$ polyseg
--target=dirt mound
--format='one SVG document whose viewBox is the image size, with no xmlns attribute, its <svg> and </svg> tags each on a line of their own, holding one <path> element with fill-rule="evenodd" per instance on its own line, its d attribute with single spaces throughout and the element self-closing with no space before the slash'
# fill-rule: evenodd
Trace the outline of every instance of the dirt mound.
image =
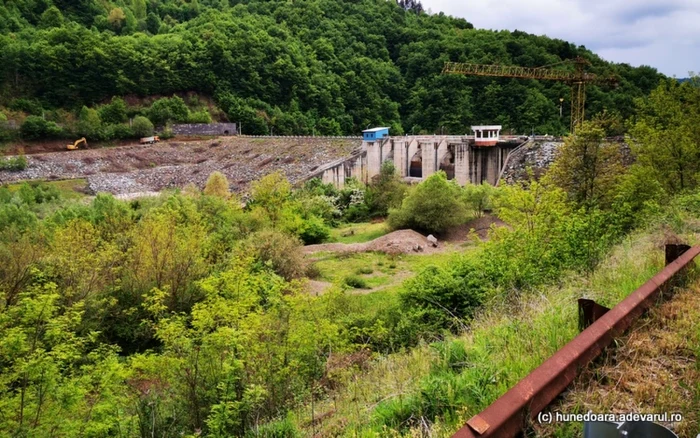
<svg viewBox="0 0 700 438">
<path fill-rule="evenodd" d="M 453 243 L 468 241 L 470 231 L 473 229 L 481 241 L 488 239 L 488 233 L 492 225 L 495 225 L 496 227 L 507 226 L 507 224 L 495 216 L 487 214 L 479 218 L 474 219 L 462 225 L 449 229 L 444 235 L 442 240 Z"/>
<path fill-rule="evenodd" d="M 410 253 L 421 254 L 428 254 L 440 251 L 440 245 L 436 248 L 432 246 L 425 236 L 412 230 L 400 230 L 388 234 L 369 242 L 349 244 L 335 243 L 312 245 L 304 247 L 304 253 L 307 254 L 324 251 L 346 253 L 375 251 L 390 254 L 406 254 Z"/>
</svg>

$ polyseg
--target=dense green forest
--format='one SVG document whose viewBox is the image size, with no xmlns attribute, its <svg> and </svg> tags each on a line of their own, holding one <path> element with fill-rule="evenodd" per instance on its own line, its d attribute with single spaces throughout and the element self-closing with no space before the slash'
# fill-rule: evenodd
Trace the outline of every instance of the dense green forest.
<svg viewBox="0 0 700 438">
<path fill-rule="evenodd" d="M 0 7 L 0 102 L 14 119 L 30 113 L 61 125 L 69 136 L 80 130 L 71 124 L 82 113 L 82 122 L 94 125 L 100 121 L 81 110 L 84 106 L 97 109 L 115 97 L 171 96 L 179 92 L 194 92 L 213 99 L 222 112 L 214 117 L 242 123 L 245 134 L 356 134 L 370 126 L 390 126 L 394 134 L 426 132 L 463 133 L 471 123 L 497 123 L 517 133 L 564 133 L 568 126 L 569 90 L 567 84 L 529 80 L 480 78 L 440 74 L 444 61 L 511 64 L 538 67 L 582 56 L 591 62 L 590 72 L 617 75 L 621 81 L 616 89 L 588 88 L 588 114 L 609 111 L 626 119 L 633 113 L 633 99 L 649 94 L 662 77 L 654 68 L 606 63 L 584 47 L 556 39 L 519 32 L 476 30 L 467 20 L 423 12 L 420 3 L 377 0 L 330 1 L 183 0 L 1 0 Z M 110 137 L 129 136 L 118 120 L 108 118 L 101 123 L 112 125 Z M 61 131 L 50 125 L 39 130 L 41 136 L 61 136 Z M 129 115 L 149 115 L 146 108 L 134 107 Z M 559 117 L 559 98 L 564 98 L 564 117 Z M 187 117 L 173 117 L 169 120 L 186 121 Z"/>
<path fill-rule="evenodd" d="M 314 179 L 296 190 L 279 174 L 271 174 L 252 184 L 249 200 L 242 206 L 221 174 L 213 173 L 202 192 L 192 186 L 162 196 L 125 202 L 103 193 L 88 202 L 70 196 L 48 183 L 28 183 L 0 187 L 0 437 L 104 437 L 243 436 L 290 437 L 310 435 L 314 422 L 294 420 L 294 410 L 332 397 L 390 356 L 429 341 L 444 360 L 427 366 L 415 390 L 398 398 L 376 399 L 353 416 L 336 419 L 340 426 L 328 436 L 400 436 L 437 421 L 458 426 L 461 414 L 484 406 L 540 361 L 543 350 L 533 345 L 511 353 L 512 371 L 497 370 L 491 360 L 495 343 L 535 333 L 542 327 L 514 326 L 490 336 L 489 346 L 474 350 L 451 337 L 468 329 L 474 316 L 494 306 L 537 294 L 543 285 L 556 284 L 568 272 L 584 275 L 595 270 L 610 248 L 633 230 L 661 223 L 667 230 L 682 227 L 686 217 L 700 215 L 700 88 L 696 80 L 680 84 L 670 79 L 636 104 L 635 121 L 630 123 L 635 164 L 625 168 L 618 145 L 605 143 L 604 120 L 587 124 L 566 140 L 551 171 L 540 180 L 505 187 L 459 186 L 440 171 L 416 186 L 405 186 L 387 164 L 369 186 L 351 180 L 342 191 Z M 375 256 L 375 266 L 364 265 L 320 296 L 309 295 L 306 280 L 320 275 L 318 265 L 302 256 L 301 243 L 324 242 L 337 225 L 386 215 L 388 226 L 440 233 L 480 215 L 491 209 L 509 226 L 491 230 L 489 239 L 438 257 L 425 257 L 418 270 L 391 292 L 354 295 L 350 290 L 364 287 L 366 269 L 383 269 L 395 276 L 400 258 Z M 567 335 L 555 326 L 543 338 L 549 351 L 567 342 Z M 349 256 L 336 255 L 336 270 L 355 262 Z M 628 293 L 637 283 L 625 283 Z"/>
</svg>

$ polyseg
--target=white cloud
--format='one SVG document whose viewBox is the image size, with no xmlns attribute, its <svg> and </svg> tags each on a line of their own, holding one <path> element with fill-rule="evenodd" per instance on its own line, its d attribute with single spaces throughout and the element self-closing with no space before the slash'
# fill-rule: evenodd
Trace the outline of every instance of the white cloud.
<svg viewBox="0 0 700 438">
<path fill-rule="evenodd" d="M 667 75 L 686 76 L 689 70 L 700 72 L 700 0 L 473 0 L 422 0 L 423 6 L 435 13 L 440 11 L 466 19 L 478 28 L 518 30 L 565 40 L 578 45 L 584 45 L 607 60 L 635 65 L 651 65 Z"/>
</svg>

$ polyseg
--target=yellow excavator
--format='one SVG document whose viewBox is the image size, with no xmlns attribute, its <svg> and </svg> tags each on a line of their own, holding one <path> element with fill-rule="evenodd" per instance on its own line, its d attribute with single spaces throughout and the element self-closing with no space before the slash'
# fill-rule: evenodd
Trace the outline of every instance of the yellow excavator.
<svg viewBox="0 0 700 438">
<path fill-rule="evenodd" d="M 67 150 L 74 150 L 78 149 L 78 145 L 81 143 L 85 143 L 84 144 L 87 149 L 88 145 L 85 137 L 82 138 L 76 141 L 72 144 L 69 144 L 66 146 Z"/>
</svg>

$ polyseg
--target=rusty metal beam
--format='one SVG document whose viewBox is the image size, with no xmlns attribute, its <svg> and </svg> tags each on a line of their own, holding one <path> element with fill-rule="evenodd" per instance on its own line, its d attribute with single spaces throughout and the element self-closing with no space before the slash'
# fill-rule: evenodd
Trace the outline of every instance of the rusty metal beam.
<svg viewBox="0 0 700 438">
<path fill-rule="evenodd" d="M 571 383 L 581 370 L 618 336 L 624 332 L 656 299 L 669 285 L 672 278 L 686 267 L 700 252 L 700 245 L 686 251 L 657 274 L 558 351 L 483 411 L 470 419 L 464 427 L 454 434 L 452 438 L 505 437 L 513 437 L 522 432 L 530 419 L 534 418 Z"/>
</svg>

